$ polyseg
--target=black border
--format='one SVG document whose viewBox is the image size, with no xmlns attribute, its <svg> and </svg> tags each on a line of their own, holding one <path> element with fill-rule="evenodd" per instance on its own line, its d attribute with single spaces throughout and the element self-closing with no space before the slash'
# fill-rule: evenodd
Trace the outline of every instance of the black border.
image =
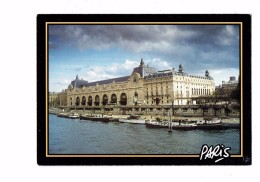
<svg viewBox="0 0 260 182">
<path fill-rule="evenodd" d="M 140 15 L 136 14 L 128 15 L 114 15 L 110 14 L 104 15 L 97 14 L 85 15 L 76 15 L 58 14 L 54 15 L 46 14 L 46 15 L 37 15 L 37 163 L 40 165 L 249 165 L 252 163 L 251 154 L 252 147 L 251 138 L 252 137 L 251 130 L 251 16 L 244 14 L 204 14 L 188 15 L 186 14 L 166 15 L 144 14 Z M 200 161 L 199 158 L 191 157 L 46 157 L 46 130 L 45 126 L 46 116 L 46 87 L 45 82 L 46 77 L 45 73 L 46 69 L 45 58 L 46 54 L 45 37 L 45 22 L 217 22 L 243 22 L 242 32 L 243 31 L 242 43 L 243 55 L 243 63 L 242 67 L 243 75 L 243 119 L 243 157 L 232 157 L 215 164 L 213 160 L 204 160 Z"/>
</svg>

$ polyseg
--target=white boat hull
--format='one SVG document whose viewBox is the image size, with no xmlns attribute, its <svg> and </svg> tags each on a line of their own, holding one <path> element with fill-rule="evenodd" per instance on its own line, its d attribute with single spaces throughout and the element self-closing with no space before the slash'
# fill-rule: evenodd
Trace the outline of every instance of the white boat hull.
<svg viewBox="0 0 260 182">
<path fill-rule="evenodd" d="M 119 119 L 119 122 L 126 123 L 139 124 L 145 124 L 145 120 L 139 119 Z"/>
</svg>

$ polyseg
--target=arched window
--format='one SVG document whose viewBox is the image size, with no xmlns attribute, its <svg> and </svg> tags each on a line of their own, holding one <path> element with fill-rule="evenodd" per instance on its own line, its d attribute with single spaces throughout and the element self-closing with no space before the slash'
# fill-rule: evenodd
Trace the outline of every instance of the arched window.
<svg viewBox="0 0 260 182">
<path fill-rule="evenodd" d="M 80 104 L 80 98 L 78 96 L 76 99 L 76 106 L 79 106 Z"/>
<path fill-rule="evenodd" d="M 125 93 L 122 93 L 120 97 L 120 101 L 121 105 L 127 105 L 127 97 Z"/>
<path fill-rule="evenodd" d="M 100 100 L 99 96 L 97 94 L 95 97 L 95 106 L 99 106 Z"/>
<path fill-rule="evenodd" d="M 92 106 L 92 97 L 90 95 L 88 98 L 88 106 Z"/>
<path fill-rule="evenodd" d="M 86 97 L 84 95 L 82 98 L 82 105 L 85 106 L 86 104 Z"/>
<path fill-rule="evenodd" d="M 105 93 L 105 95 L 103 95 L 103 97 L 102 101 L 103 105 L 107 105 L 108 101 L 108 97 Z"/>
<path fill-rule="evenodd" d="M 112 94 L 111 97 L 111 103 L 117 103 L 117 96 L 114 94 Z"/>
</svg>

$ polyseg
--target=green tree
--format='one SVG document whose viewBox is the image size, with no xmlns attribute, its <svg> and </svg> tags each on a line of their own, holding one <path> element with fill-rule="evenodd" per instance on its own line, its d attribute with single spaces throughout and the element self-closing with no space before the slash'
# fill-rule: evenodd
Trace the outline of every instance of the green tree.
<svg viewBox="0 0 260 182">
<path fill-rule="evenodd" d="M 240 76 L 239 76 L 237 88 L 236 86 L 236 89 L 231 92 L 231 98 L 237 100 L 235 101 L 240 101 L 241 96 L 240 93 L 241 95 L 240 90 L 241 84 L 240 80 Z"/>
</svg>

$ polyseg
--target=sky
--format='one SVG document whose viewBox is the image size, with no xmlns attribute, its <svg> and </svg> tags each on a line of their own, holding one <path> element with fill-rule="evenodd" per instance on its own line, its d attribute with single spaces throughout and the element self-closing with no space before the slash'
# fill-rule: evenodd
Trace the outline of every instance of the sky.
<svg viewBox="0 0 260 182">
<path fill-rule="evenodd" d="M 130 75 L 134 67 L 139 65 L 141 58 L 143 58 L 144 63 L 159 70 L 171 69 L 173 68 L 178 69 L 179 64 L 184 65 L 184 71 L 193 75 L 204 75 L 207 69 L 213 78 L 217 87 L 223 81 L 228 81 L 230 76 L 234 76 L 238 79 L 239 71 L 239 25 L 49 25 L 49 91 L 54 92 L 59 92 L 67 88 L 71 81 L 78 75 L 80 79 L 88 80 L 89 82 Z"/>
</svg>

